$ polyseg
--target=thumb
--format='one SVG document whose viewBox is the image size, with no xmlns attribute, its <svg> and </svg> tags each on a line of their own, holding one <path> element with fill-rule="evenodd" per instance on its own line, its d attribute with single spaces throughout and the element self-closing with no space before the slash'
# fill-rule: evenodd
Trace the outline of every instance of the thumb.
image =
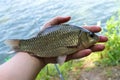
<svg viewBox="0 0 120 80">
<path fill-rule="evenodd" d="M 46 23 L 44 26 L 46 28 L 53 25 L 56 25 L 69 21 L 71 17 L 69 16 L 65 16 L 67 17 L 56 17 Z"/>
</svg>

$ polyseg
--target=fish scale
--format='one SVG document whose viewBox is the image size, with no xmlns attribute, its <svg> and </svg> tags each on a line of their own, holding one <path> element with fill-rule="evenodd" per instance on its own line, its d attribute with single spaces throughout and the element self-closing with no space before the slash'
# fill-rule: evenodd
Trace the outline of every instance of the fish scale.
<svg viewBox="0 0 120 80">
<path fill-rule="evenodd" d="M 30 50 L 29 48 L 29 51 L 32 51 L 35 53 L 40 54 L 41 52 L 45 54 L 41 54 L 41 56 L 46 56 L 46 53 L 50 52 L 49 53 L 48 55 L 50 56 L 54 56 L 52 55 L 57 56 L 59 55 L 57 54 L 59 51 L 60 55 L 63 54 L 61 55 L 68 54 L 68 52 L 70 52 L 74 50 L 70 50 L 66 47 L 69 46 L 73 45 L 71 44 L 77 45 L 78 41 L 77 39 L 74 40 L 73 38 L 77 37 L 78 39 L 78 35 L 76 35 L 71 32 L 70 33 L 64 36 L 62 35 L 64 34 L 60 35 L 62 37 L 58 37 L 58 35 L 55 35 L 53 39 L 53 36 L 52 38 L 48 38 L 48 36 L 44 37 L 44 38 L 42 36 L 42 39 L 41 38 L 38 42 L 37 40 L 38 44 L 34 45 L 36 46 L 34 47 L 29 46 Z M 38 49 L 38 51 L 33 51 L 35 49 Z M 43 40 L 44 40 L 44 42 L 40 40 L 44 39 Z M 64 40 L 66 43 L 63 43 Z M 44 44 L 47 43 L 48 43 L 49 41 L 49 44 Z M 34 38 L 33 41 L 34 43 Z M 70 35 L 71 37 L 69 37 Z M 59 43 L 58 41 L 59 39 Z M 72 33 L 72 36 L 71 35 Z M 60 40 L 61 39 L 63 40 Z"/>
<path fill-rule="evenodd" d="M 32 38 L 24 40 L 9 40 L 6 42 L 11 44 L 9 45 L 12 45 L 13 49 L 15 49 L 15 51 L 22 51 L 34 54 L 34 55 L 42 57 L 55 57 L 65 55 L 71 54 L 79 50 L 81 50 L 89 47 L 95 44 L 99 39 L 99 38 L 96 34 L 85 29 L 81 27 L 76 26 L 67 24 L 63 24 L 59 25 L 54 25 L 45 29 L 44 30 L 39 32 L 38 35 Z"/>
</svg>

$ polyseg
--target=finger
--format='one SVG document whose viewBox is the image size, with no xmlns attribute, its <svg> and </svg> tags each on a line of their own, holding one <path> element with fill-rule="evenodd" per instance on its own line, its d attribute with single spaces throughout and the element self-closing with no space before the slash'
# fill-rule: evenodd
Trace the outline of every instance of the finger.
<svg viewBox="0 0 120 80">
<path fill-rule="evenodd" d="M 104 42 L 108 41 L 108 38 L 104 36 L 99 36 L 99 42 Z"/>
<path fill-rule="evenodd" d="M 105 49 L 105 46 L 102 44 L 97 44 L 89 48 L 92 50 L 92 52 L 101 51 Z"/>
<path fill-rule="evenodd" d="M 89 55 L 92 51 L 89 49 L 84 49 L 86 50 L 82 50 L 76 53 L 74 53 L 70 55 L 68 55 L 66 61 L 73 59 L 76 59 L 84 57 Z"/>
<path fill-rule="evenodd" d="M 100 32 L 101 30 L 100 26 L 82 26 L 92 32 Z"/>
<path fill-rule="evenodd" d="M 65 17 L 56 17 L 51 20 L 45 24 L 45 27 L 50 27 L 48 26 L 56 25 L 69 21 L 71 17 L 69 16 Z"/>
</svg>

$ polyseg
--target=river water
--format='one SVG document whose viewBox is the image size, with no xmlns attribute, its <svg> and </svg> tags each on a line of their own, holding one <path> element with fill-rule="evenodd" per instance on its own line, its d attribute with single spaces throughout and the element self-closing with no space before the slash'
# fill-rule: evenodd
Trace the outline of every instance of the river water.
<svg viewBox="0 0 120 80">
<path fill-rule="evenodd" d="M 104 26 L 105 28 L 105 24 L 108 19 L 113 15 L 115 15 L 119 8 L 120 8 L 119 3 L 120 5 L 120 1 L 118 0 L 0 0 L 0 63 L 1 63 L 5 62 L 8 58 L 12 56 L 9 51 L 10 51 L 10 48 L 3 43 L 5 39 L 23 39 L 30 38 L 32 37 L 38 33 L 42 25 L 44 25 L 47 21 L 56 16 L 71 16 L 72 18 L 68 23 L 80 26 L 84 24 L 91 25 L 96 25 L 96 23 L 100 21 L 103 28 Z"/>
</svg>

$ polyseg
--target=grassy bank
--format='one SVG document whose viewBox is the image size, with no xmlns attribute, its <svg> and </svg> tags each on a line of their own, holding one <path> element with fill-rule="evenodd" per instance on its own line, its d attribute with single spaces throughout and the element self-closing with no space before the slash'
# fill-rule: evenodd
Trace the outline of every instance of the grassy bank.
<svg viewBox="0 0 120 80">
<path fill-rule="evenodd" d="M 116 16 L 112 16 L 110 19 L 111 20 L 108 20 L 106 24 L 107 24 L 106 29 L 104 32 L 104 33 L 109 39 L 107 43 L 104 45 L 106 45 L 106 49 L 104 51 L 100 52 L 101 56 L 100 54 L 100 60 L 98 62 L 104 66 L 110 66 L 111 64 L 111 66 L 115 65 L 119 65 L 120 63 L 120 10 Z"/>
</svg>

